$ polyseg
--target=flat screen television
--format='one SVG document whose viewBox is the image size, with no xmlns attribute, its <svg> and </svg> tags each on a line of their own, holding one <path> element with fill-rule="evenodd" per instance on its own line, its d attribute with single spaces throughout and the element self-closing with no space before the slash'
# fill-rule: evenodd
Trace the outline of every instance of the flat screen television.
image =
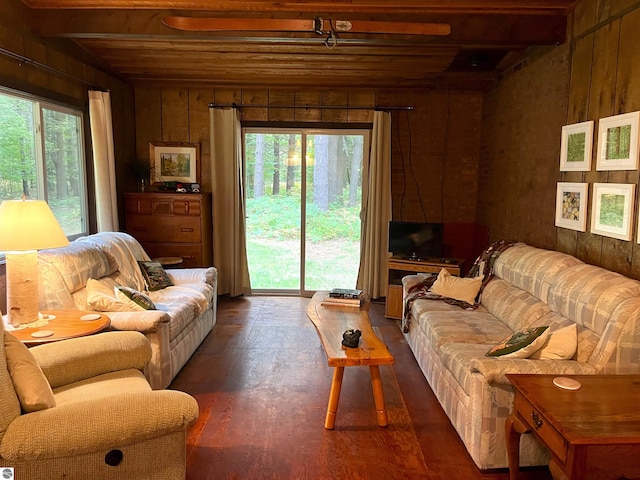
<svg viewBox="0 0 640 480">
<path fill-rule="evenodd" d="M 439 223 L 425 223 L 411 222 L 391 221 L 389 224 L 389 250 L 393 256 L 404 257 L 415 260 L 425 260 L 429 258 L 442 258 L 443 252 L 443 237 L 444 231 L 443 224 Z"/>
</svg>

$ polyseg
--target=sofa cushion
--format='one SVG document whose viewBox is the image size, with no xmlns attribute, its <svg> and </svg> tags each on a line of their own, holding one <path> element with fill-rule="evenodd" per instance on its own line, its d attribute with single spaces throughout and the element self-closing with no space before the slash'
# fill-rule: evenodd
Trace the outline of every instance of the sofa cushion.
<svg viewBox="0 0 640 480">
<path fill-rule="evenodd" d="M 107 258 L 103 252 L 90 243 L 73 241 L 67 246 L 55 249 L 40 251 L 38 256 L 39 260 L 51 264 L 59 273 L 62 280 L 65 284 L 68 292 L 72 294 L 86 286 L 88 279 L 98 279 L 110 274 L 111 267 Z"/>
<path fill-rule="evenodd" d="M 549 304 L 550 308 L 578 324 L 586 327 L 601 336 L 615 311 L 618 306 L 626 299 L 640 296 L 640 282 L 593 265 L 581 264 L 564 270 L 558 277 L 549 296 Z"/>
<path fill-rule="evenodd" d="M 513 286 L 504 280 L 497 278 L 493 278 L 485 287 L 482 297 L 482 303 L 487 309 L 490 312 L 497 317 L 509 327 L 512 332 L 519 331 L 534 326 L 542 325 L 540 319 L 549 314 L 551 310 L 548 305 L 526 291 Z"/>
<path fill-rule="evenodd" d="M 535 297 L 546 303 L 548 299 L 549 291 L 556 282 L 559 275 L 568 268 L 582 263 L 579 259 L 564 253 L 536 248 L 523 244 L 516 244 L 502 252 L 494 264 L 495 275 L 516 287 L 526 291 Z"/>
<path fill-rule="evenodd" d="M 543 346 L 549 334 L 547 325 L 538 327 L 533 327 L 522 331 L 516 332 L 501 341 L 490 349 L 485 355 L 493 357 L 501 356 L 515 358 L 527 358 Z"/>
<path fill-rule="evenodd" d="M 56 403 L 51 387 L 44 374 L 33 355 L 25 345 L 19 340 L 8 332 L 5 332 L 4 339 L 4 343 L 7 365 L 14 388 L 17 394 L 23 411 L 28 413 L 55 407 Z"/>
<path fill-rule="evenodd" d="M 486 344 L 483 355 L 490 345 L 494 344 L 513 333 L 511 329 L 491 314 L 485 311 L 477 311 L 464 310 L 454 306 L 450 311 L 439 310 L 425 311 L 417 318 L 411 328 L 420 328 L 424 333 L 436 351 L 444 344 L 451 342 Z M 436 304 L 444 303 L 436 300 L 430 300 L 420 299 L 413 303 L 430 302 Z"/>
<path fill-rule="evenodd" d="M 469 278 L 457 277 L 450 274 L 447 270 L 443 268 L 438 275 L 437 279 L 433 284 L 430 291 L 441 296 L 463 301 L 473 305 L 480 289 L 484 276 Z"/>
</svg>

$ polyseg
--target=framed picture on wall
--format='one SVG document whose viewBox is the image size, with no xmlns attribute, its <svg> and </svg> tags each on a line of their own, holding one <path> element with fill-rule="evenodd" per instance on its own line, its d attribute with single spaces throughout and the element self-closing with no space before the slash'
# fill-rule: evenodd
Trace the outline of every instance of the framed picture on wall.
<svg viewBox="0 0 640 480">
<path fill-rule="evenodd" d="M 640 111 L 604 118 L 599 120 L 596 170 L 600 171 L 609 170 L 638 170 L 638 131 L 640 115 Z"/>
<path fill-rule="evenodd" d="M 592 213 L 591 220 L 591 232 L 597 234 L 627 241 L 631 239 L 632 231 L 632 218 L 635 189 L 636 184 L 595 183 L 593 187 Z"/>
<path fill-rule="evenodd" d="M 588 187 L 588 183 L 573 183 L 559 182 L 557 185 L 555 225 L 561 227 L 584 232 L 587 224 L 587 207 Z"/>
<path fill-rule="evenodd" d="M 560 171 L 590 171 L 591 165 L 594 124 L 594 121 L 587 121 L 562 127 L 560 167 Z"/>
<path fill-rule="evenodd" d="M 174 182 L 181 183 L 199 183 L 200 171 L 199 159 L 200 153 L 200 148 L 199 144 L 178 143 L 150 143 L 150 156 L 152 168 L 151 177 L 152 183 Z"/>
</svg>

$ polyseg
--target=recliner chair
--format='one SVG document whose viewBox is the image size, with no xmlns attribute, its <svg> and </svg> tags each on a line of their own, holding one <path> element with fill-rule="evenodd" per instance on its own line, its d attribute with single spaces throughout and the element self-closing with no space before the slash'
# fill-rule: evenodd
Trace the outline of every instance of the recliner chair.
<svg viewBox="0 0 640 480">
<path fill-rule="evenodd" d="M 101 480 L 176 480 L 186 478 L 186 428 L 198 418 L 198 406 L 195 399 L 183 392 L 167 390 L 152 390 L 141 371 L 152 356 L 148 340 L 140 332 L 109 332 L 42 345 L 28 349 L 4 329 L 4 324 L 0 320 L 0 467 L 12 467 L 16 478 L 28 479 Z"/>
</svg>

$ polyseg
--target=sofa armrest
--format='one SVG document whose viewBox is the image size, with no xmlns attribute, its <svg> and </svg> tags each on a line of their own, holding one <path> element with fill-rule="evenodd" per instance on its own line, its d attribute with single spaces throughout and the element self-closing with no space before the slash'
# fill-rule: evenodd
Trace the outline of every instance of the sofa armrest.
<svg viewBox="0 0 640 480">
<path fill-rule="evenodd" d="M 215 287 L 217 283 L 217 269 L 214 267 L 209 267 L 207 268 L 188 268 L 168 269 L 167 272 L 172 281 L 176 285 L 203 282 Z"/>
<path fill-rule="evenodd" d="M 110 327 L 115 330 L 126 331 L 136 331 L 144 333 L 154 332 L 158 330 L 159 323 L 170 323 L 170 317 L 168 313 L 158 310 L 145 310 L 143 311 L 119 312 L 101 312 L 109 317 L 111 321 Z"/>
<path fill-rule="evenodd" d="M 596 368 L 589 364 L 572 360 L 548 360 L 507 358 L 493 357 L 484 357 L 471 359 L 470 366 L 471 372 L 477 372 L 483 375 L 488 383 L 510 385 L 510 381 L 506 378 L 506 374 L 546 374 L 569 375 L 581 375 L 598 374 Z"/>
<path fill-rule="evenodd" d="M 151 347 L 149 341 L 141 332 L 106 332 L 99 334 L 36 346 L 30 349 L 44 373 L 52 388 L 58 387 L 106 373 L 129 369 L 142 370 L 151 358 Z"/>
<path fill-rule="evenodd" d="M 0 443 L 0 457 L 10 462 L 26 462 L 33 459 L 59 458 L 76 456 L 98 451 L 105 452 L 109 450 L 186 429 L 198 416 L 198 406 L 195 399 L 183 392 L 168 390 L 161 391 L 131 392 L 111 396 L 107 399 L 94 399 L 75 403 L 71 402 L 48 409 L 22 415 L 14 419 L 8 427 Z"/>
</svg>

